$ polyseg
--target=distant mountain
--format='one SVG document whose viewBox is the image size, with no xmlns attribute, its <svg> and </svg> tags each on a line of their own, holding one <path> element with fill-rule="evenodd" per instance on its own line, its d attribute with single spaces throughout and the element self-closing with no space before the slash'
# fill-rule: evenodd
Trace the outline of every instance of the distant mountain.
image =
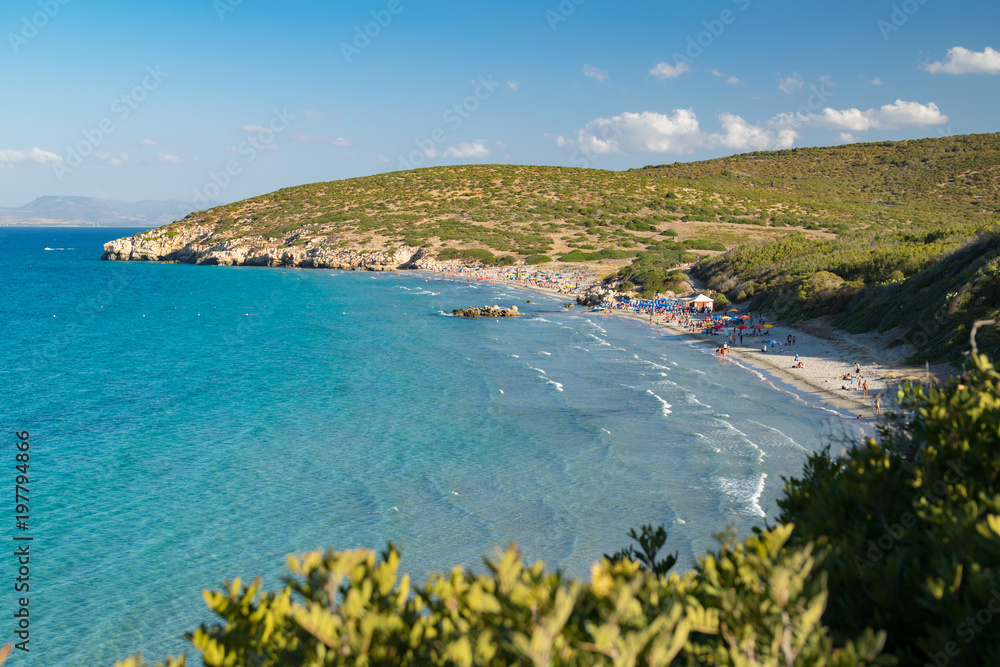
<svg viewBox="0 0 1000 667">
<path fill-rule="evenodd" d="M 21 207 L 11 208 L 0 207 L 0 226 L 104 226 L 109 227 L 158 226 L 182 219 L 189 213 L 201 209 L 179 200 L 126 202 L 78 196 L 43 196 Z"/>
</svg>

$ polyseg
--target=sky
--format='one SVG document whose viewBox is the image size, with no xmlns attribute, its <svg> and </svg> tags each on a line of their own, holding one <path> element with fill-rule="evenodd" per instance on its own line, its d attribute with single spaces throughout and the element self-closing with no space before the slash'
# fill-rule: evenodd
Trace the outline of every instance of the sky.
<svg viewBox="0 0 1000 667">
<path fill-rule="evenodd" d="M 378 0 L 367 2 L 196 0 L 150 3 L 91 0 L 3 0 L 0 17 L 0 206 L 21 206 L 42 195 L 78 195 L 128 201 L 152 199 L 226 203 L 291 186 L 414 168 L 468 163 L 560 165 L 614 170 L 704 159 L 751 151 L 1000 131 L 1000 4 L 994 0 L 846 0 L 832 4 L 783 0 L 632 1 L 570 0 Z"/>
</svg>

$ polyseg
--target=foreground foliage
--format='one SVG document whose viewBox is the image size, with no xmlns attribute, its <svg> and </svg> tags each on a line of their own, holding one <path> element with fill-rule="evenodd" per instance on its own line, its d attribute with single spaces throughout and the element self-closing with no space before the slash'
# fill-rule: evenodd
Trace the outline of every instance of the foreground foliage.
<svg viewBox="0 0 1000 667">
<path fill-rule="evenodd" d="M 827 598 L 825 583 L 814 571 L 816 561 L 812 547 L 784 549 L 794 527 L 785 526 L 749 538 L 742 544 L 727 542 L 718 553 L 705 556 L 695 570 L 680 577 L 658 575 L 627 559 L 613 563 L 606 558 L 593 565 L 590 584 L 545 571 L 542 562 L 527 566 L 513 546 L 487 563 L 487 574 L 476 574 L 457 568 L 447 575 L 437 574 L 411 594 L 409 578 L 398 574 L 400 554 L 390 545 L 379 560 L 372 551 L 318 552 L 290 558 L 289 568 L 296 575 L 280 593 L 262 592 L 257 581 L 248 586 L 237 580 L 205 596 L 208 606 L 223 619 L 220 625 L 197 629 L 190 638 L 208 666 L 239 665 L 582 665 L 683 664 L 760 665 L 810 664 L 843 665 L 873 664 L 883 638 L 865 630 L 856 640 L 835 644 L 821 621 Z M 120 666 L 143 664 L 136 657 Z"/>
<path fill-rule="evenodd" d="M 852 449 L 835 462 L 822 455 L 810 456 L 802 478 L 787 483 L 778 521 L 796 523 L 788 547 L 815 544 L 822 561 L 818 568 L 828 576 L 830 597 L 824 621 L 838 638 L 850 637 L 867 626 L 887 631 L 886 650 L 899 657 L 903 665 L 999 665 L 1000 661 L 1000 493 L 1000 374 L 984 356 L 970 360 L 973 370 L 942 388 L 912 386 L 900 392 L 900 405 L 915 412 L 911 423 L 892 429 L 879 445 L 874 442 Z"/>
</svg>

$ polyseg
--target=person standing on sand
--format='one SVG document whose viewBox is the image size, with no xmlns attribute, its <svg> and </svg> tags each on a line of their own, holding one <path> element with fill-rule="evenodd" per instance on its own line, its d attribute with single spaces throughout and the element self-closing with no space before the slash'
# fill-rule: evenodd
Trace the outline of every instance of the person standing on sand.
<svg viewBox="0 0 1000 667">
<path fill-rule="evenodd" d="M 869 386 L 867 380 L 868 379 L 865 379 L 862 384 L 863 393 L 863 397 L 867 397 L 868 395 Z"/>
<path fill-rule="evenodd" d="M 875 414 L 880 416 L 881 412 L 881 394 L 875 395 Z"/>
</svg>

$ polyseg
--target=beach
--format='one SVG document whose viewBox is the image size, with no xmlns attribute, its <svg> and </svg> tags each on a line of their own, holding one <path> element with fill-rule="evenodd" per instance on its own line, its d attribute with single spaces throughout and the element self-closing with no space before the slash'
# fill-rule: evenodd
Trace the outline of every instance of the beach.
<svg viewBox="0 0 1000 667">
<path fill-rule="evenodd" d="M 900 412 L 896 394 L 902 381 L 924 383 L 946 379 L 952 370 L 946 363 L 922 369 L 904 364 L 910 346 L 889 347 L 893 336 L 876 333 L 852 334 L 834 327 L 829 316 L 793 325 L 773 319 L 766 313 L 756 313 L 772 326 L 760 337 L 743 337 L 743 343 L 729 347 L 725 357 L 753 368 L 839 410 L 852 413 L 867 421 L 876 421 L 887 412 Z M 449 278 L 509 285 L 574 299 L 584 289 L 599 279 L 598 272 L 574 267 L 562 267 L 547 270 L 522 267 L 489 268 L 448 266 L 423 269 Z M 651 320 L 648 314 L 619 309 L 597 312 L 581 309 L 593 318 L 622 317 L 648 323 L 651 329 L 668 332 L 711 348 L 719 348 L 727 340 L 727 336 L 693 332 L 680 323 L 662 315 L 655 315 Z M 777 340 L 779 345 L 761 345 L 765 340 Z M 786 344 L 789 336 L 794 336 L 794 344 Z M 736 308 L 739 312 L 746 313 L 746 306 Z M 876 411 L 876 396 L 880 410 Z"/>
</svg>

